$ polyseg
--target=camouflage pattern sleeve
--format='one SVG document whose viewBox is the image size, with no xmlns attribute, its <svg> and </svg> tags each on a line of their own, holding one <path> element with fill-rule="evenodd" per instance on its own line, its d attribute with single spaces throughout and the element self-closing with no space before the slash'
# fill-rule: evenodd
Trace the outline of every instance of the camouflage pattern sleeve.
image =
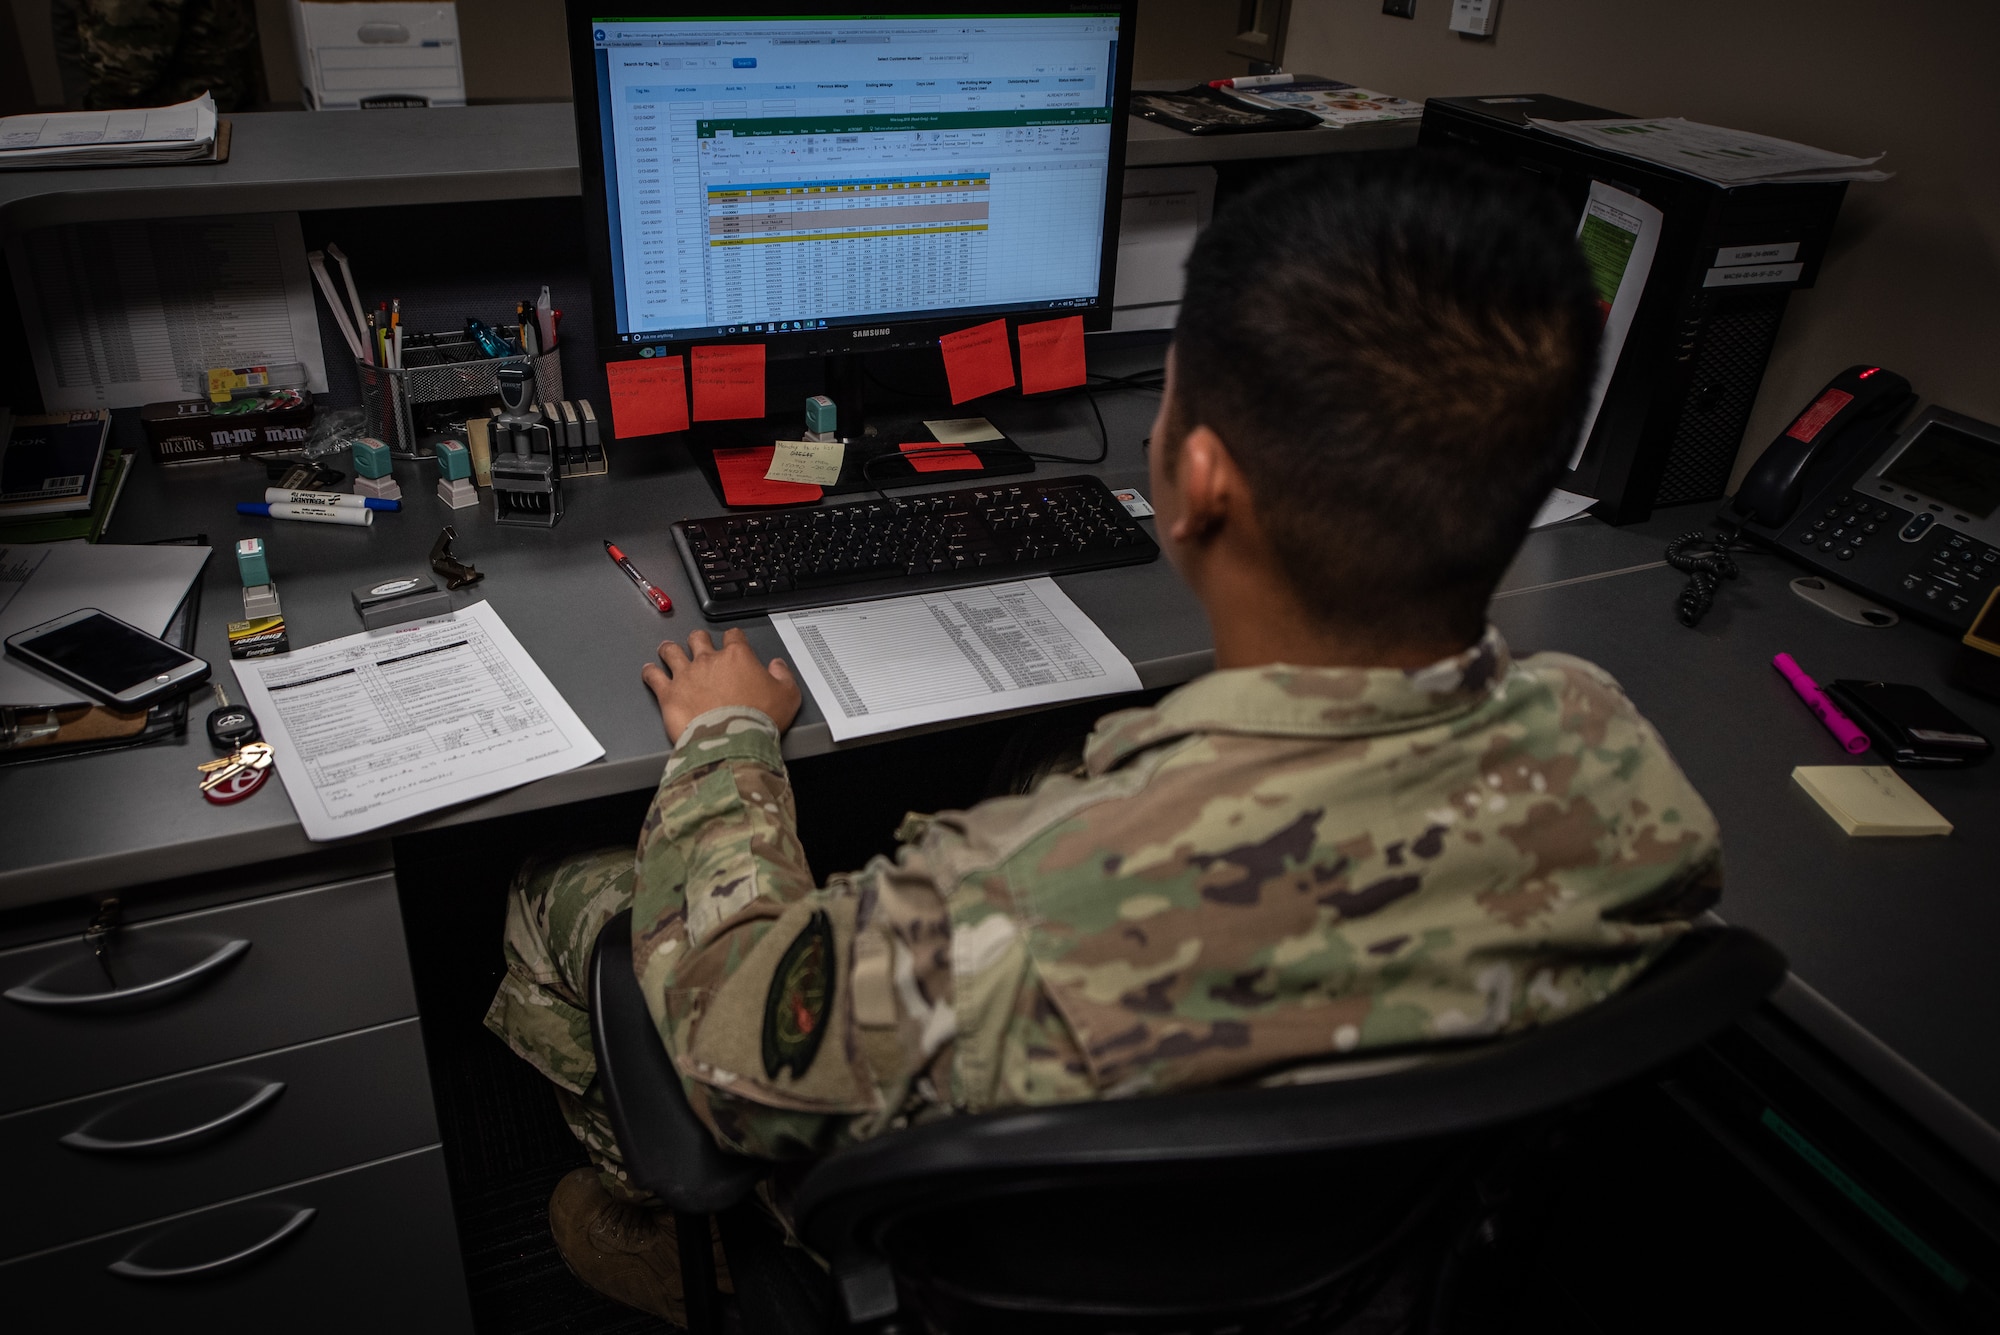
<svg viewBox="0 0 2000 1335">
<path fill-rule="evenodd" d="M 641 832 L 634 906 L 634 959 L 656 1024 L 683 1077 L 691 1103 L 722 1144 L 739 1152 L 777 1158 L 817 1154 L 898 1121 L 935 1086 L 932 1071 L 948 1069 L 952 1034 L 949 919 L 919 849 L 816 887 L 796 836 L 796 813 L 774 725 L 754 708 L 730 707 L 704 713 L 683 730 Z"/>
</svg>

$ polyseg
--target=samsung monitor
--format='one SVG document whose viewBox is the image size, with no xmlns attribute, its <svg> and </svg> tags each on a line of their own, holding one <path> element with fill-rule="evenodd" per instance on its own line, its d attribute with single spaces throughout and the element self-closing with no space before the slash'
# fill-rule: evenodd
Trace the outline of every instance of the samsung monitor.
<svg viewBox="0 0 2000 1335">
<path fill-rule="evenodd" d="M 1088 330 L 1110 327 L 1135 0 L 1006 7 L 928 3 L 756 0 L 735 13 L 718 0 L 568 0 L 576 117 L 599 349 L 607 359 L 662 353 L 675 344 L 758 341 L 776 358 L 919 346 L 948 331 L 1004 316 L 1029 321 L 1080 313 Z"/>
</svg>

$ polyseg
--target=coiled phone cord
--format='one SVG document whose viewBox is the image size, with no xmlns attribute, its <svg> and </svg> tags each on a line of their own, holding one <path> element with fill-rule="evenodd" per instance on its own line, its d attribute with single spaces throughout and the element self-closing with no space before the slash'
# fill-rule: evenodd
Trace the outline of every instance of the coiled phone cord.
<svg viewBox="0 0 2000 1335">
<path fill-rule="evenodd" d="M 1663 556 L 1669 566 L 1689 576 L 1676 604 L 1676 616 L 1685 627 L 1694 628 L 1712 607 L 1722 580 L 1736 578 L 1739 572 L 1730 552 L 1739 530 L 1731 528 L 1716 538 L 1702 531 L 1689 532 L 1669 542 Z"/>
</svg>

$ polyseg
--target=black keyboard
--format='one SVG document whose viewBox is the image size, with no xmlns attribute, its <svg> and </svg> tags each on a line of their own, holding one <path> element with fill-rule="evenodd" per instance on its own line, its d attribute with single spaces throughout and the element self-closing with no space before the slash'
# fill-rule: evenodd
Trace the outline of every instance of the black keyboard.
<svg viewBox="0 0 2000 1335">
<path fill-rule="evenodd" d="M 1098 477 L 1081 475 L 790 510 L 747 512 L 676 522 L 673 540 L 708 618 L 718 620 L 861 600 L 1148 562 L 1158 557 L 1158 546 Z"/>
</svg>

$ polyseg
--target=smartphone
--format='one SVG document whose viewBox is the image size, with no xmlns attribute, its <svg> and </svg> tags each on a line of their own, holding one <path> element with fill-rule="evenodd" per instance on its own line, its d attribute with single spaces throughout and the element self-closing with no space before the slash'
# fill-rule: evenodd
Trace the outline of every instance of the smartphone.
<svg viewBox="0 0 2000 1335">
<path fill-rule="evenodd" d="M 208 680 L 211 668 L 205 661 L 100 610 L 86 607 L 6 637 L 6 653 L 114 708 L 129 712 L 190 690 Z"/>
<path fill-rule="evenodd" d="M 1985 759 L 1992 749 L 1990 741 L 1922 688 L 1905 684 L 1837 679 L 1824 687 L 1829 698 L 1868 733 L 1894 765 L 1914 767 L 1951 767 L 1977 763 Z"/>
</svg>

